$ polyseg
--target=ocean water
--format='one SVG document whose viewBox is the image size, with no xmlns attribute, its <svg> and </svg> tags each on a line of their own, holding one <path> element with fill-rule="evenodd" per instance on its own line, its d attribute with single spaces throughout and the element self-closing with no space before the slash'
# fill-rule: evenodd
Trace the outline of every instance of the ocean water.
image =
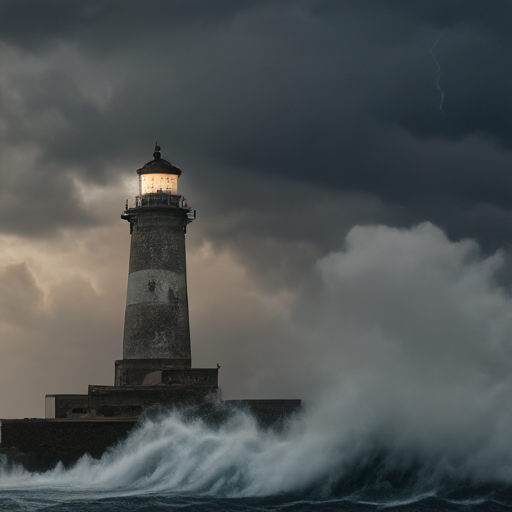
<svg viewBox="0 0 512 512">
<path fill-rule="evenodd" d="M 489 460 L 449 448 L 436 451 L 431 444 L 426 452 L 417 442 L 406 446 L 387 432 L 375 431 L 352 417 L 341 417 L 341 423 L 327 422 L 324 409 L 293 418 L 281 431 L 261 430 L 249 414 L 237 412 L 221 425 L 213 427 L 197 419 L 186 419 L 178 410 L 145 419 L 124 441 L 113 447 L 99 460 L 85 456 L 70 469 L 59 466 L 45 473 L 30 473 L 19 467 L 8 465 L 4 458 L 0 465 L 0 511 L 153 511 L 168 510 L 219 511 L 349 511 L 397 510 L 418 511 L 492 511 L 512 509 L 512 490 L 509 458 L 494 452 Z M 494 467 L 482 465 L 481 461 L 492 462 Z"/>
</svg>

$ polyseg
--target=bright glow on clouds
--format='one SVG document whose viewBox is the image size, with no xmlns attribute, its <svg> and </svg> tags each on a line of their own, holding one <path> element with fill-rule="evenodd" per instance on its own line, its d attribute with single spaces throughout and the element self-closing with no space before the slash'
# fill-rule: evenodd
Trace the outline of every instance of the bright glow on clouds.
<svg viewBox="0 0 512 512">
<path fill-rule="evenodd" d="M 43 416 L 42 396 L 48 393 L 86 393 L 87 384 L 97 381 L 108 383 L 112 381 L 113 363 L 121 354 L 123 309 L 124 307 L 128 248 L 121 238 L 126 234 L 114 228 L 98 228 L 74 233 L 65 232 L 53 240 L 28 240 L 10 236 L 0 237 L 0 335 L 2 354 L 0 361 L 0 392 L 1 416 L 6 417 Z"/>
</svg>

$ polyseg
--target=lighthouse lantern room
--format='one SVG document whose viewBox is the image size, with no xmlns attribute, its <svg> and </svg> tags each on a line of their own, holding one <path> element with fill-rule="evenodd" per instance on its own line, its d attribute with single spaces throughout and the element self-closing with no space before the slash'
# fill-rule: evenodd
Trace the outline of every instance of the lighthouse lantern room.
<svg viewBox="0 0 512 512">
<path fill-rule="evenodd" d="M 155 152 L 153 153 L 154 159 L 137 170 L 139 177 L 139 195 L 141 198 L 164 194 L 169 195 L 178 195 L 178 178 L 182 172 L 179 168 L 174 166 L 169 162 L 161 158 L 160 147 L 156 142 L 155 148 Z"/>
</svg>

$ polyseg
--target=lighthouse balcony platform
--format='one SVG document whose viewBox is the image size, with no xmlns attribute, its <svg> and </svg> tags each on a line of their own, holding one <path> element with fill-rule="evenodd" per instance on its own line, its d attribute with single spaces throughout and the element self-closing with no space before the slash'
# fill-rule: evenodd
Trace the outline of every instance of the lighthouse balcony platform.
<svg viewBox="0 0 512 512">
<path fill-rule="evenodd" d="M 137 196 L 132 200 L 128 199 L 126 203 L 126 210 L 135 208 L 156 206 L 157 207 L 167 207 L 178 208 L 187 210 L 191 210 L 187 203 L 187 199 L 183 196 L 165 193 L 149 193 L 143 195 Z"/>
</svg>

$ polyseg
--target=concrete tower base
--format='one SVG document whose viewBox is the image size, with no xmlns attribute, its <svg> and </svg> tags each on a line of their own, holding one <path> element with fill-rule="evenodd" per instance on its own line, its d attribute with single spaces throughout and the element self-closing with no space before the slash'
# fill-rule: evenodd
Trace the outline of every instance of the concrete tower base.
<svg viewBox="0 0 512 512">
<path fill-rule="evenodd" d="M 204 380 L 206 377 L 203 378 L 198 375 L 208 373 L 211 385 L 217 386 L 218 369 L 191 369 L 191 361 L 187 358 L 181 359 L 126 359 L 115 361 L 115 386 L 138 385 L 166 385 L 175 382 L 183 383 L 196 381 L 200 379 Z M 185 375 L 191 375 L 188 379 Z"/>
</svg>

